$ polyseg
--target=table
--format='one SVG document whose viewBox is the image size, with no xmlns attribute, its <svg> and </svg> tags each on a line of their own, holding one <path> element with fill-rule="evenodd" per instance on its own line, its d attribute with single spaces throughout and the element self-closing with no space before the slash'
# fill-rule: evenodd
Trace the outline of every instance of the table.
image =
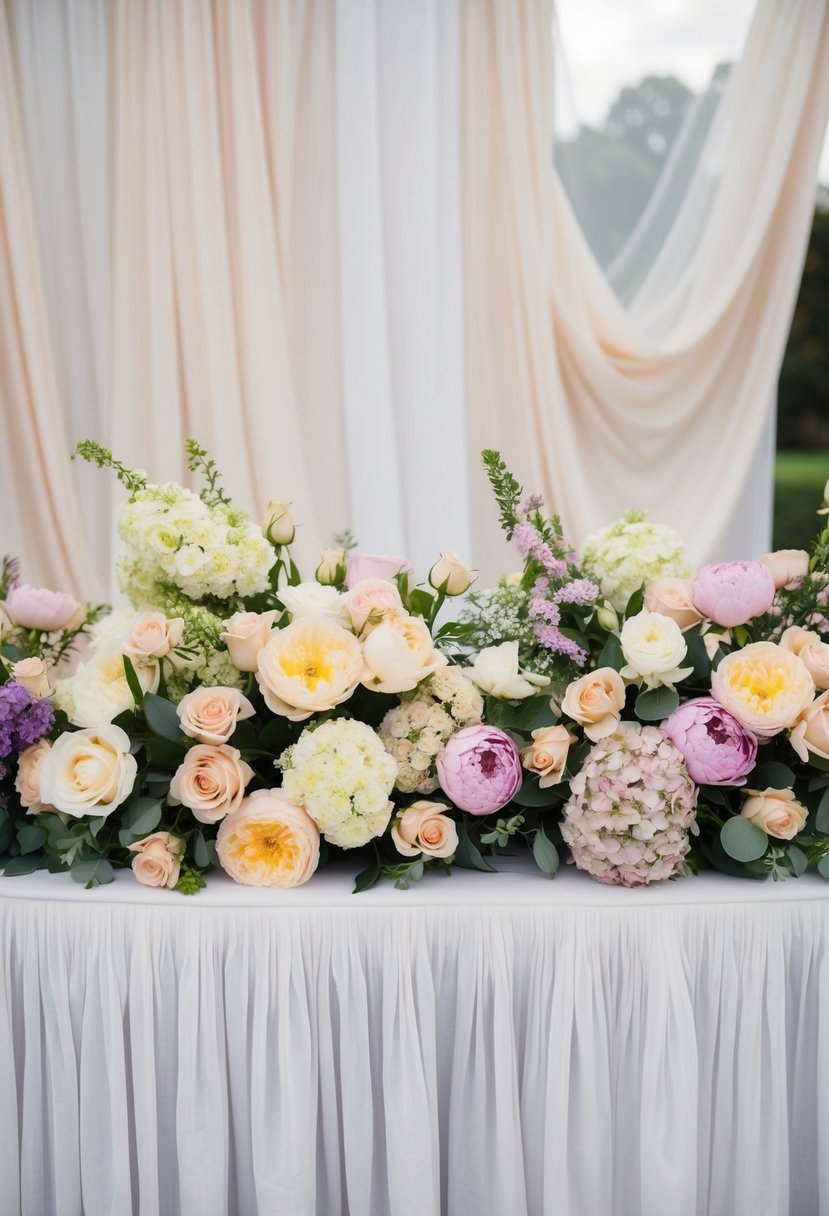
<svg viewBox="0 0 829 1216">
<path fill-rule="evenodd" d="M 0 1212 L 28 1216 L 439 1216 L 827 1216 L 829 1206 L 829 884 L 816 877 L 762 884 L 712 874 L 631 892 L 602 886 L 569 869 L 550 882 L 521 859 L 510 859 L 507 873 L 432 875 L 405 893 L 383 885 L 360 897 L 350 895 L 353 867 L 330 868 L 297 892 L 255 892 L 218 874 L 196 898 L 149 891 L 123 873 L 108 887 L 87 893 L 64 875 L 0 879 Z"/>
</svg>

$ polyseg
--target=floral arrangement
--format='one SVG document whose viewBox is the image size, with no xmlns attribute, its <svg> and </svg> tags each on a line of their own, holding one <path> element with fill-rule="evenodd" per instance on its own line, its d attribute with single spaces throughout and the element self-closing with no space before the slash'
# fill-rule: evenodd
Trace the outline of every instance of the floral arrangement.
<svg viewBox="0 0 829 1216">
<path fill-rule="evenodd" d="M 269 502 L 260 526 L 225 495 L 216 464 L 199 444 L 188 442 L 189 467 L 203 479 L 200 494 L 175 484 L 155 485 L 89 440 L 77 446 L 80 456 L 114 472 L 127 492 L 118 513 L 118 576 L 129 610 L 84 606 L 68 595 L 21 584 L 17 564 L 7 559 L 0 573 L 0 862 L 7 877 L 47 868 L 94 888 L 127 866 L 139 882 L 192 895 L 217 868 L 242 884 L 293 887 L 336 856 L 358 857 L 357 892 L 386 876 L 404 889 L 427 871 L 493 870 L 500 854 L 526 847 L 543 873 L 554 876 L 562 856 L 602 882 L 638 885 L 710 868 L 754 878 L 798 876 L 811 867 L 829 879 L 829 527 L 812 548 L 690 570 L 681 537 L 634 511 L 588 540 L 580 559 L 538 495 L 525 493 L 495 451 L 482 454 L 505 529 L 523 566 L 487 590 L 474 589 L 475 573 L 453 552 L 442 553 L 421 584 L 404 558 L 359 553 L 348 535 L 322 554 L 312 577 L 303 578 L 290 553 L 295 530 L 291 503 Z"/>
</svg>

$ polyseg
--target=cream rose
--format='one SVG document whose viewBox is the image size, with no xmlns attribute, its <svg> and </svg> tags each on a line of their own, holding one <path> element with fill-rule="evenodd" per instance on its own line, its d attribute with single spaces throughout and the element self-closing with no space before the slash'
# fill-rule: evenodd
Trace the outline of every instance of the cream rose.
<svg viewBox="0 0 829 1216">
<path fill-rule="evenodd" d="M 342 549 L 326 548 L 322 553 L 315 574 L 316 580 L 323 585 L 339 585 L 345 583 L 346 559 L 346 552 Z"/>
<path fill-rule="evenodd" d="M 829 761 L 829 691 L 825 691 L 810 703 L 800 716 L 793 729 L 790 736 L 791 745 L 803 761 L 807 762 L 810 754 Z"/>
<path fill-rule="evenodd" d="M 770 737 L 792 726 L 814 698 L 814 683 L 804 663 L 790 651 L 772 642 L 756 642 L 725 656 L 711 676 L 711 692 L 716 701 L 732 714 L 741 724 L 759 736 Z"/>
<path fill-rule="evenodd" d="M 24 686 L 33 697 L 40 699 L 50 696 L 52 691 L 48 675 L 48 668 L 45 662 L 39 657 L 29 657 L 16 662 L 12 667 L 12 676 L 14 681 Z"/>
<path fill-rule="evenodd" d="M 221 821 L 216 843 L 220 863 L 233 880 L 244 885 L 290 888 L 306 882 L 316 870 L 319 862 L 319 830 L 313 820 L 300 805 L 287 798 L 280 789 L 258 790 L 245 798 L 237 812 Z"/>
<path fill-rule="evenodd" d="M 134 699 L 126 675 L 121 649 L 94 654 L 88 663 L 81 665 L 74 676 L 55 682 L 55 704 L 65 712 L 74 725 L 93 728 L 110 722 L 121 713 L 134 707 Z M 158 662 L 152 660 L 137 665 L 135 669 L 138 681 L 144 692 L 155 692 L 159 686 L 160 674 Z"/>
<path fill-rule="evenodd" d="M 412 690 L 423 680 L 439 668 L 447 665 L 447 658 L 436 650 L 428 628 L 422 618 L 390 616 L 382 621 L 366 638 L 363 645 L 365 667 L 362 683 L 374 692 L 397 693 Z"/>
<path fill-rule="evenodd" d="M 397 850 L 402 856 L 413 857 L 423 854 L 441 858 L 450 857 L 458 847 L 458 834 L 454 821 L 445 815 L 449 805 L 427 800 L 418 800 L 397 814 L 391 825 L 391 836 Z"/>
<path fill-rule="evenodd" d="M 19 754 L 15 786 L 22 806 L 27 809 L 29 814 L 37 814 L 44 810 L 54 809 L 41 801 L 40 780 L 40 769 L 43 761 L 51 750 L 51 744 L 42 738 L 39 742 L 27 748 Z"/>
<path fill-rule="evenodd" d="M 254 777 L 254 770 L 243 761 L 238 750 L 225 744 L 220 745 L 198 744 L 188 750 L 184 760 L 172 778 L 167 802 L 186 806 L 198 821 L 207 824 L 215 823 L 237 810 L 244 796 L 246 786 Z"/>
<path fill-rule="evenodd" d="M 704 619 L 693 605 L 690 598 L 690 581 L 670 577 L 654 581 L 646 587 L 644 598 L 644 607 L 649 612 L 657 612 L 675 621 L 682 632 Z"/>
<path fill-rule="evenodd" d="M 539 787 L 543 789 L 559 783 L 563 779 L 570 745 L 576 742 L 576 738 L 564 725 L 554 725 L 532 730 L 532 743 L 521 750 L 521 757 L 523 765 L 527 770 L 539 776 Z"/>
<path fill-rule="evenodd" d="M 184 734 L 195 739 L 198 743 L 219 745 L 227 742 L 234 733 L 238 721 L 248 719 L 256 713 L 253 705 L 238 689 L 219 686 L 201 686 L 183 697 L 177 707 L 181 728 Z"/>
<path fill-rule="evenodd" d="M 295 534 L 295 525 L 292 515 L 290 502 L 271 500 L 266 505 L 263 518 L 262 531 L 269 541 L 276 546 L 286 546 L 292 544 Z"/>
<path fill-rule="evenodd" d="M 147 612 L 140 615 L 133 625 L 122 647 L 124 653 L 134 660 L 161 659 L 182 642 L 184 623 L 182 618 L 167 619 L 161 612 Z"/>
<path fill-rule="evenodd" d="M 277 613 L 273 610 L 264 613 L 238 612 L 225 622 L 225 631 L 220 636 L 227 648 L 231 662 L 239 671 L 252 672 L 257 670 L 259 652 L 266 644 L 272 630 Z"/>
<path fill-rule="evenodd" d="M 800 658 L 811 675 L 817 689 L 823 690 L 829 689 L 829 645 L 815 633 L 800 627 L 792 626 L 784 632 L 780 640 L 780 645 Z"/>
<path fill-rule="evenodd" d="M 313 714 L 332 709 L 350 697 L 359 683 L 363 672 L 363 660 L 360 645 L 354 635 L 338 624 L 323 617 L 304 617 L 273 633 L 259 656 L 257 678 L 265 700 L 272 712 L 286 717 L 292 721 L 303 721 Z"/>
<path fill-rule="evenodd" d="M 40 800 L 75 818 L 91 814 L 97 817 L 106 817 L 130 796 L 137 773 L 137 762 L 130 752 L 130 739 L 124 730 L 111 724 L 61 734 L 39 764 Z"/>
<path fill-rule="evenodd" d="M 805 827 L 808 811 L 796 800 L 792 789 L 781 789 L 768 788 L 762 791 L 745 790 L 746 796 L 740 812 L 741 817 L 753 823 L 775 839 L 792 840 Z"/>
<path fill-rule="evenodd" d="M 773 577 L 776 589 L 787 587 L 804 578 L 808 575 L 810 558 L 808 552 L 803 550 L 787 549 L 773 552 L 765 555 L 760 559 L 770 571 Z"/>
<path fill-rule="evenodd" d="M 444 593 L 449 596 L 458 596 L 464 594 L 476 579 L 476 572 L 472 570 L 466 565 L 455 551 L 447 550 L 441 556 L 431 569 L 429 575 L 429 582 L 433 588 Z"/>
<path fill-rule="evenodd" d="M 619 724 L 625 703 L 625 685 L 619 673 L 609 667 L 603 667 L 585 675 L 572 682 L 567 689 L 561 705 L 562 714 L 571 719 L 583 728 L 588 738 L 595 742 L 613 733 Z"/>
<path fill-rule="evenodd" d="M 464 669 L 464 674 L 485 693 L 505 700 L 521 700 L 530 697 L 549 684 L 548 677 L 519 669 L 519 649 L 517 641 L 509 641 L 482 650 L 476 655 L 473 664 Z"/>
<path fill-rule="evenodd" d="M 359 582 L 343 596 L 343 603 L 349 615 L 354 632 L 360 633 L 367 624 L 376 625 L 389 613 L 403 613 L 403 605 L 397 585 L 389 580 L 380 578 L 369 578 Z"/>
<path fill-rule="evenodd" d="M 152 834 L 130 845 L 128 850 L 135 854 L 132 863 L 132 870 L 137 880 L 144 885 L 172 889 L 176 886 L 180 873 L 181 857 L 183 853 L 183 841 L 164 830 Z"/>
<path fill-rule="evenodd" d="M 687 647 L 680 628 L 675 620 L 660 613 L 645 610 L 625 620 L 620 633 L 620 640 L 626 665 L 621 672 L 622 677 L 633 682 L 643 682 L 648 688 L 677 683 L 691 673 L 693 668 L 680 666 L 687 654 Z"/>
<path fill-rule="evenodd" d="M 316 581 L 311 581 L 292 586 L 287 586 L 279 591 L 279 598 L 293 621 L 306 617 L 324 617 L 346 626 L 350 623 L 350 616 L 343 597 L 335 587 L 323 585 Z"/>
</svg>

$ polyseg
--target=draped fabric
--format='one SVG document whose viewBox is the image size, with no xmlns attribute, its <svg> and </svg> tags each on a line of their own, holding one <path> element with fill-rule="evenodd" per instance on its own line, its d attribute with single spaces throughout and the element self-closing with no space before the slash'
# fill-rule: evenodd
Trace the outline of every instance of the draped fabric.
<svg viewBox="0 0 829 1216">
<path fill-rule="evenodd" d="M 733 75 L 683 207 L 694 215 L 698 230 L 680 257 L 674 245 L 688 238 L 687 224 L 675 224 L 627 313 L 590 253 L 552 166 L 552 0 L 523 0 L 514 4 L 468 0 L 464 28 L 464 197 L 466 369 L 471 452 L 486 444 L 502 447 L 527 483 L 544 491 L 576 543 L 630 505 L 643 506 L 686 536 L 693 561 L 702 561 L 721 547 L 758 451 L 793 309 L 814 203 L 814 181 L 829 105 L 829 5 L 823 0 L 759 0 L 744 55 Z M 482 492 L 472 511 L 477 549 L 492 526 L 494 512 Z"/>
<path fill-rule="evenodd" d="M 381 1213 L 410 1216 L 821 1216 L 829 1215 L 829 1103 L 825 1082 L 829 1061 L 829 901 L 821 878 L 763 885 L 713 874 L 636 892 L 608 889 L 570 871 L 551 882 L 523 867 L 516 874 L 431 876 L 405 894 L 388 887 L 352 897 L 350 874 L 326 871 L 297 891 L 245 890 L 219 878 L 195 899 L 140 888 L 126 873 L 112 887 L 85 893 L 65 875 L 4 879 L 0 891 L 0 1182 L 5 1210 L 49 1216 L 227 1216 L 300 1216 Z"/>
</svg>

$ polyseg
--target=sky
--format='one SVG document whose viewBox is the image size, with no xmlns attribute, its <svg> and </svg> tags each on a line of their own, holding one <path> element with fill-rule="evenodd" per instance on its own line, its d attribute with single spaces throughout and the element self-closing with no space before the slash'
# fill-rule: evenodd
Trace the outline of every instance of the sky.
<svg viewBox="0 0 829 1216">
<path fill-rule="evenodd" d="M 705 88 L 717 63 L 739 59 L 756 0 L 556 0 L 557 18 L 565 64 L 558 60 L 556 106 L 558 128 L 562 134 L 571 133 L 579 121 L 595 126 L 601 123 L 622 85 L 635 84 L 646 74 L 675 75 L 695 91 Z M 829 184 L 829 134 L 824 144 L 819 171 L 820 180 Z"/>
</svg>

